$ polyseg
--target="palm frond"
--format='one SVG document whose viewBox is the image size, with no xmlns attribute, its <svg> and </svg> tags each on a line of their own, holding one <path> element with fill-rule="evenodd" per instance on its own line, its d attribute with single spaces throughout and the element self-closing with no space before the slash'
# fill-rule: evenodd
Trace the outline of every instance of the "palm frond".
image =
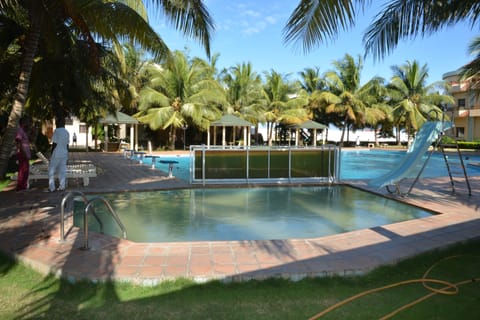
<svg viewBox="0 0 480 320">
<path fill-rule="evenodd" d="M 148 4 L 152 4 L 161 9 L 168 20 L 177 30 L 181 30 L 186 36 L 198 39 L 205 49 L 207 56 L 210 57 L 210 45 L 211 33 L 215 30 L 213 19 L 201 0 L 187 0 L 175 1 L 153 0 L 145 0 Z"/>
<path fill-rule="evenodd" d="M 319 43 L 323 43 L 330 39 L 334 39 L 338 34 L 340 30 L 347 30 L 353 26 L 355 22 L 356 9 L 355 4 L 356 3 L 363 7 L 370 1 L 334 0 L 330 1 L 314 0 L 302 0 L 294 10 L 287 22 L 283 30 L 284 42 L 294 44 L 301 42 L 304 52 L 308 52 Z"/>
<path fill-rule="evenodd" d="M 385 5 L 376 16 L 373 23 L 369 26 L 363 38 L 366 54 L 372 54 L 374 59 L 381 59 L 393 51 L 396 47 L 401 39 L 413 39 L 419 36 L 421 37 L 428 36 L 441 29 L 452 25 L 460 21 L 469 21 L 473 27 L 479 21 L 480 15 L 480 5 L 477 0 L 447 1 L 449 0 L 435 1 L 401 0 L 392 0 Z"/>
<path fill-rule="evenodd" d="M 88 25 L 92 32 L 107 41 L 118 38 L 124 40 L 129 39 L 140 45 L 144 49 L 152 52 L 155 57 L 166 57 L 169 53 L 168 47 L 148 23 L 141 14 L 134 10 L 129 6 L 120 2 L 90 1 L 83 0 L 75 5 L 85 5 L 82 9 L 82 18 L 85 19 L 85 25 Z"/>
</svg>

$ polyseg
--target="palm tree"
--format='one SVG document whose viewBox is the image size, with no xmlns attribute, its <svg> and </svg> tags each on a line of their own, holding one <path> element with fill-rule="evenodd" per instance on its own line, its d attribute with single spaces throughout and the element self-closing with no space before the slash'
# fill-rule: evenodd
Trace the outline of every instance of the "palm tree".
<svg viewBox="0 0 480 320">
<path fill-rule="evenodd" d="M 152 130 L 163 129 L 169 129 L 169 145 L 171 149 L 175 149 L 176 130 L 187 124 L 193 125 L 203 130 L 208 130 L 210 121 L 214 120 L 219 114 L 218 106 L 226 103 L 224 91 L 218 82 L 211 77 L 209 72 L 210 66 L 207 62 L 196 59 L 190 62 L 181 51 L 175 51 L 172 58 L 162 66 L 153 63 L 144 68 L 149 81 L 140 93 L 140 111 L 136 116 L 140 121 L 148 124 Z"/>
<path fill-rule="evenodd" d="M 40 43 L 50 44 L 46 47 L 55 48 L 54 44 L 57 40 L 57 35 L 71 34 L 71 36 L 84 39 L 89 45 L 85 46 L 85 50 L 91 55 L 93 71 L 98 64 L 95 38 L 108 42 L 119 43 L 119 37 L 132 39 L 143 47 L 151 50 L 155 56 L 165 56 L 168 52 L 168 48 L 149 25 L 135 9 L 143 8 L 143 2 L 138 0 L 129 2 L 132 6 L 119 1 L 95 0 L 79 0 L 75 1 L 63 0 L 0 0 L 0 15 L 4 16 L 11 12 L 22 12 L 27 19 L 29 27 L 25 32 L 25 40 L 23 44 L 23 61 L 19 71 L 18 82 L 6 130 L 0 145 L 0 177 L 5 176 L 9 155 L 13 147 L 14 136 L 27 99 L 32 69 Z M 182 30 L 185 34 L 201 40 L 209 55 L 209 47 L 210 31 L 214 27 L 207 11 L 201 2 L 194 0 L 173 1 L 149 0 L 149 4 L 161 7 L 167 19 L 173 23 L 176 28 Z M 58 31 L 68 29 L 68 32 Z"/>
<path fill-rule="evenodd" d="M 222 71 L 221 79 L 226 89 L 226 94 L 228 103 L 225 107 L 224 113 L 233 114 L 241 117 L 248 121 L 252 121 L 256 122 L 258 118 L 258 112 L 259 102 L 262 98 L 262 85 L 261 78 L 253 69 L 253 65 L 249 62 L 236 65 L 227 70 Z"/>
<path fill-rule="evenodd" d="M 385 80 L 380 77 L 374 77 L 362 87 L 362 95 L 366 107 L 364 116 L 365 126 L 373 128 L 374 135 L 373 140 L 376 146 L 378 143 L 379 130 L 384 131 L 391 127 L 391 124 L 393 120 L 392 109 L 391 105 L 389 103 L 390 98 L 388 95 L 389 91 L 385 84 Z"/>
<path fill-rule="evenodd" d="M 306 68 L 299 73 L 301 80 L 300 84 L 302 89 L 306 91 L 308 94 L 312 94 L 315 91 L 323 90 L 326 88 L 326 84 L 324 80 L 320 74 L 320 67 L 315 67 L 313 68 Z"/>
<path fill-rule="evenodd" d="M 370 53 L 375 57 L 382 58 L 396 47 L 400 40 L 426 36 L 452 25 L 461 21 L 467 21 L 471 23 L 472 27 L 476 25 L 480 18 L 479 0 L 436 1 L 416 0 L 389 0 L 381 9 L 373 23 L 368 27 L 363 39 L 365 44 L 366 53 Z M 314 0 L 301 0 L 290 16 L 284 28 L 284 38 L 287 43 L 296 42 L 301 42 L 304 51 L 308 51 L 317 45 L 335 39 L 341 30 L 346 31 L 354 26 L 357 12 L 363 12 L 371 5 L 372 1 L 364 0 L 334 0 L 330 1 Z"/>
<path fill-rule="evenodd" d="M 365 118 L 369 101 L 371 101 L 372 85 L 376 82 L 372 81 L 363 86 L 360 85 L 360 76 L 363 65 L 363 62 L 360 56 L 356 60 L 351 56 L 346 54 L 344 58 L 333 62 L 335 70 L 326 73 L 325 77 L 329 91 L 316 91 L 312 96 L 311 106 L 324 109 L 327 114 L 332 113 L 337 114 L 340 118 L 340 125 L 342 129 L 340 144 L 343 145 L 344 137 L 346 129 L 353 125 L 360 127 L 365 124 Z"/>
<path fill-rule="evenodd" d="M 258 125 L 263 119 L 264 106 L 263 99 L 262 82 L 261 78 L 253 69 L 253 65 L 250 62 L 246 63 L 240 63 L 228 69 L 223 69 L 220 75 L 221 82 L 224 86 L 226 91 L 227 104 L 223 106 L 223 112 L 227 114 L 233 114 L 255 124 L 256 128 L 255 132 L 257 133 L 256 141 L 259 141 L 259 134 Z"/>
<path fill-rule="evenodd" d="M 271 72 L 265 74 L 266 78 L 266 82 L 264 86 L 264 92 L 266 108 L 264 115 L 267 125 L 268 146 L 272 146 L 273 132 L 277 124 L 284 125 L 299 123 L 307 119 L 308 115 L 307 109 L 308 97 L 304 90 L 298 90 L 295 84 L 290 83 L 287 79 L 287 77 L 273 70 L 269 71 Z"/>
<path fill-rule="evenodd" d="M 389 85 L 390 93 L 394 107 L 393 111 L 397 119 L 404 119 L 408 134 L 412 130 L 417 131 L 429 117 L 440 117 L 442 110 L 438 107 L 445 103 L 454 103 L 453 97 L 440 93 L 435 90 L 437 83 L 427 86 L 425 81 L 428 77 L 428 69 L 427 65 L 420 66 L 416 59 L 412 62 L 408 61 L 404 65 L 392 67 L 393 75 Z M 398 122 L 397 133 L 400 124 Z M 399 136 L 397 134 L 397 143 Z"/>
</svg>

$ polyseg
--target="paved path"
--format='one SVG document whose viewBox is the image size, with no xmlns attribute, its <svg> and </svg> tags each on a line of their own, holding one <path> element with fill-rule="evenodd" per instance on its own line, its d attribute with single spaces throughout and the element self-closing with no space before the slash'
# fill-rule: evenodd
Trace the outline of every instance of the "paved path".
<svg viewBox="0 0 480 320">
<path fill-rule="evenodd" d="M 84 244 L 83 233 L 74 227 L 64 242 L 60 242 L 59 205 L 64 193 L 46 193 L 46 181 L 35 181 L 30 191 L 16 193 L 13 184 L 5 191 L 0 193 L 0 250 L 14 256 L 41 272 L 54 274 L 73 280 L 84 279 L 101 280 L 112 279 L 148 285 L 180 277 L 190 278 L 200 282 L 215 279 L 234 281 L 272 277 L 284 277 L 292 279 L 314 276 L 361 274 L 381 265 L 392 264 L 416 254 L 480 236 L 479 193 L 480 177 L 472 177 L 473 194 L 469 197 L 460 183 L 457 189 L 457 195 L 451 195 L 449 180 L 445 178 L 420 180 L 410 197 L 398 199 L 442 214 L 414 220 L 313 239 L 296 239 L 265 241 L 224 241 L 173 243 L 136 243 L 90 232 L 89 242 L 90 250 L 81 250 Z M 72 153 L 71 158 L 94 161 L 98 168 L 98 177 L 92 178 L 88 187 L 83 187 L 80 182 L 70 179 L 68 191 L 97 192 L 122 192 L 136 190 L 151 190 L 188 187 L 188 183 L 167 177 L 167 173 L 124 159 L 121 153 Z M 367 188 L 362 182 L 351 182 L 359 188 Z"/>
</svg>

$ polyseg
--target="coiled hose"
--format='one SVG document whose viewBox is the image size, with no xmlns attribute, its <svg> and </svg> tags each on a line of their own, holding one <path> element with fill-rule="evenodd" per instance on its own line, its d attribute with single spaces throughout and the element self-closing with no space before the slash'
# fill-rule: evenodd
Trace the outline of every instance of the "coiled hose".
<svg viewBox="0 0 480 320">
<path fill-rule="evenodd" d="M 437 294 L 454 295 L 458 294 L 460 286 L 480 281 L 480 277 L 476 278 L 472 278 L 455 283 L 442 280 L 428 278 L 431 271 L 439 264 L 444 261 L 456 258 L 463 257 L 463 255 L 457 255 L 453 256 L 450 256 L 440 260 L 427 269 L 422 278 L 418 279 L 413 279 L 402 281 L 388 285 L 368 290 L 355 295 L 337 303 L 317 314 L 309 318 L 309 320 L 314 320 L 319 318 L 334 310 L 339 308 L 344 305 L 367 295 L 388 289 L 409 284 L 418 283 L 422 283 L 425 288 L 430 291 L 430 293 L 411 302 L 399 308 L 380 318 L 382 320 L 391 318 L 398 313 L 411 307 L 423 301 L 424 301 Z M 437 284 L 443 285 L 445 286 L 439 289 L 431 287 L 430 284 Z"/>
</svg>

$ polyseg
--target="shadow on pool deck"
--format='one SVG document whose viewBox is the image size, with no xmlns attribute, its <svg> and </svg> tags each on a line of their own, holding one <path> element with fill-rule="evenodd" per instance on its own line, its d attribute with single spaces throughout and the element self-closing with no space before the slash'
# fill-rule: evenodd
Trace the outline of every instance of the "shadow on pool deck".
<svg viewBox="0 0 480 320">
<path fill-rule="evenodd" d="M 452 195 L 448 178 L 421 179 L 409 197 L 397 199 L 441 214 L 419 219 L 313 239 L 296 239 L 261 241 L 219 241 L 168 243 L 137 243 L 90 232 L 89 241 L 90 250 L 82 250 L 84 243 L 83 232 L 75 227 L 64 242 L 60 242 L 59 220 L 60 202 L 65 193 L 46 193 L 47 180 L 36 181 L 29 192 L 14 192 L 14 183 L 5 191 L 0 193 L 0 250 L 15 257 L 42 272 L 51 273 L 73 280 L 84 279 L 101 280 L 112 279 L 148 285 L 180 277 L 190 278 L 199 282 L 215 279 L 235 281 L 273 277 L 283 277 L 293 279 L 314 276 L 361 274 L 381 265 L 392 264 L 416 254 L 480 236 L 479 203 L 478 191 L 480 177 L 471 177 L 473 194 L 470 198 L 460 183 L 457 187 L 457 195 Z M 126 159 L 119 153 L 71 153 L 71 158 L 93 161 L 98 168 L 98 176 L 91 179 L 89 187 L 83 187 L 80 182 L 70 178 L 68 191 L 76 190 L 87 193 L 114 192 L 184 188 L 190 186 L 186 181 L 168 178 L 166 173 Z M 362 181 L 350 182 L 358 188 L 368 189 Z M 370 191 L 384 193 L 383 189 Z"/>
</svg>

